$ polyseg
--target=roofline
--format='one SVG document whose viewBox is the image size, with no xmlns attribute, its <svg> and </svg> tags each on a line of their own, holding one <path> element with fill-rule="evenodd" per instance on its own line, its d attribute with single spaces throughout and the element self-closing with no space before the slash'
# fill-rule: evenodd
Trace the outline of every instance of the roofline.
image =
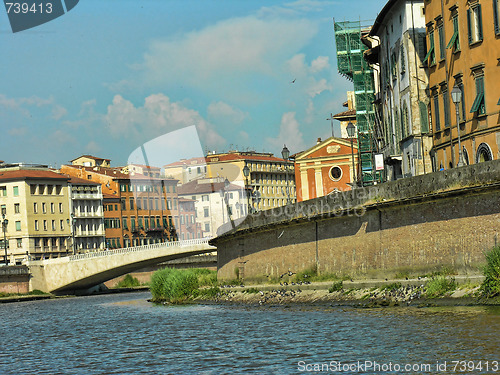
<svg viewBox="0 0 500 375">
<path fill-rule="evenodd" d="M 368 35 L 371 36 L 378 35 L 375 33 L 377 33 L 379 29 L 382 25 L 382 21 L 387 15 L 389 11 L 399 0 L 389 0 L 377 16 L 373 25 Z"/>
</svg>

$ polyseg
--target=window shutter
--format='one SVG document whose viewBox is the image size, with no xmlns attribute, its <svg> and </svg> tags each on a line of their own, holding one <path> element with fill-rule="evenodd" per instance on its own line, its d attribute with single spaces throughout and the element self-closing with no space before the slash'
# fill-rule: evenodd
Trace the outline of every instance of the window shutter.
<svg viewBox="0 0 500 375">
<path fill-rule="evenodd" d="M 481 4 L 478 4 L 478 26 L 479 40 L 483 40 L 482 23 L 482 17 Z"/>
<path fill-rule="evenodd" d="M 421 126 L 421 131 L 422 133 L 426 133 L 429 131 L 428 120 L 428 116 L 426 104 L 421 101 L 419 103 L 420 114 Z"/>
<path fill-rule="evenodd" d="M 471 11 L 469 8 L 467 11 L 467 17 L 468 35 L 468 39 L 470 45 L 472 42 L 472 37 L 471 20 Z"/>
<path fill-rule="evenodd" d="M 496 34 L 500 33 L 500 28 L 498 14 L 498 0 L 493 0 L 493 4 L 494 22 L 494 26 L 495 32 Z"/>
</svg>

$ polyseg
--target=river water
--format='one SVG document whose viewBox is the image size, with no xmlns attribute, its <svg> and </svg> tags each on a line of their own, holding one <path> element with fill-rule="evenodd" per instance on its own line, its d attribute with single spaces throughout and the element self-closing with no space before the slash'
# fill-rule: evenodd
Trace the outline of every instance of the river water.
<svg viewBox="0 0 500 375">
<path fill-rule="evenodd" d="M 191 305 L 175 307 L 158 306 L 148 303 L 149 293 L 141 292 L 6 304 L 0 305 L 0 374 L 280 374 L 312 373 L 315 369 L 327 373 L 348 374 L 401 373 L 410 374 L 433 373 L 500 373 L 500 307 L 400 308 L 360 309 L 348 307 L 316 306 L 259 306 Z"/>
</svg>

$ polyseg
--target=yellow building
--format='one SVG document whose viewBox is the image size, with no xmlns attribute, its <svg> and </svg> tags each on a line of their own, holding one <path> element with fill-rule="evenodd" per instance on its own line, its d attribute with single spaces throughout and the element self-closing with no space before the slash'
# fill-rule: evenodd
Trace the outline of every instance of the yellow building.
<svg viewBox="0 0 500 375">
<path fill-rule="evenodd" d="M 289 202 L 293 203 L 296 199 L 294 167 L 294 163 L 274 156 L 270 153 L 260 153 L 253 151 L 231 151 L 227 153 L 210 154 L 206 157 L 208 172 L 207 170 L 208 177 L 220 177 L 227 178 L 231 183 L 246 187 L 251 193 L 250 205 L 256 210 L 264 210 L 285 205 Z M 247 179 L 244 175 L 243 170 L 246 165 L 249 170 L 249 175 Z"/>
<path fill-rule="evenodd" d="M 498 66 L 500 46 L 500 0 L 459 0 L 451 2 L 428 0 L 425 4 L 425 11 L 427 46 L 427 53 L 424 60 L 428 70 L 430 103 L 430 118 L 432 122 L 433 144 L 433 169 L 449 169 L 459 164 L 459 151 L 463 152 L 462 164 L 471 164 L 499 158 L 500 131 L 499 112 L 500 107 L 498 83 L 500 79 L 500 70 Z M 460 137 L 458 138 L 456 108 L 452 101 L 451 92 L 456 85 L 461 91 L 462 99 L 458 106 L 459 111 Z M 462 150 L 457 146 L 460 140 Z"/>
<path fill-rule="evenodd" d="M 69 254 L 71 247 L 71 229 L 69 223 L 70 216 L 68 188 L 68 178 L 45 168 L 31 168 L 19 166 L 6 166 L 0 169 L 0 202 L 2 217 L 8 220 L 5 234 L 7 241 L 7 258 L 10 264 L 18 264 L 27 259 L 38 259 L 58 257 Z M 5 263 L 4 243 L 2 243 L 0 262 Z"/>
</svg>

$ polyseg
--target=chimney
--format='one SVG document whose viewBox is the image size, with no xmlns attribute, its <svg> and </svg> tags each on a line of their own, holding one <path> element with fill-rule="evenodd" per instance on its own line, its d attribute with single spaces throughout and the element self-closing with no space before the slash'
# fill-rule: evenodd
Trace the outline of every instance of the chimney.
<svg viewBox="0 0 500 375">
<path fill-rule="evenodd" d="M 319 138 L 321 137 L 317 138 L 317 144 L 321 143 L 321 138 Z"/>
</svg>

